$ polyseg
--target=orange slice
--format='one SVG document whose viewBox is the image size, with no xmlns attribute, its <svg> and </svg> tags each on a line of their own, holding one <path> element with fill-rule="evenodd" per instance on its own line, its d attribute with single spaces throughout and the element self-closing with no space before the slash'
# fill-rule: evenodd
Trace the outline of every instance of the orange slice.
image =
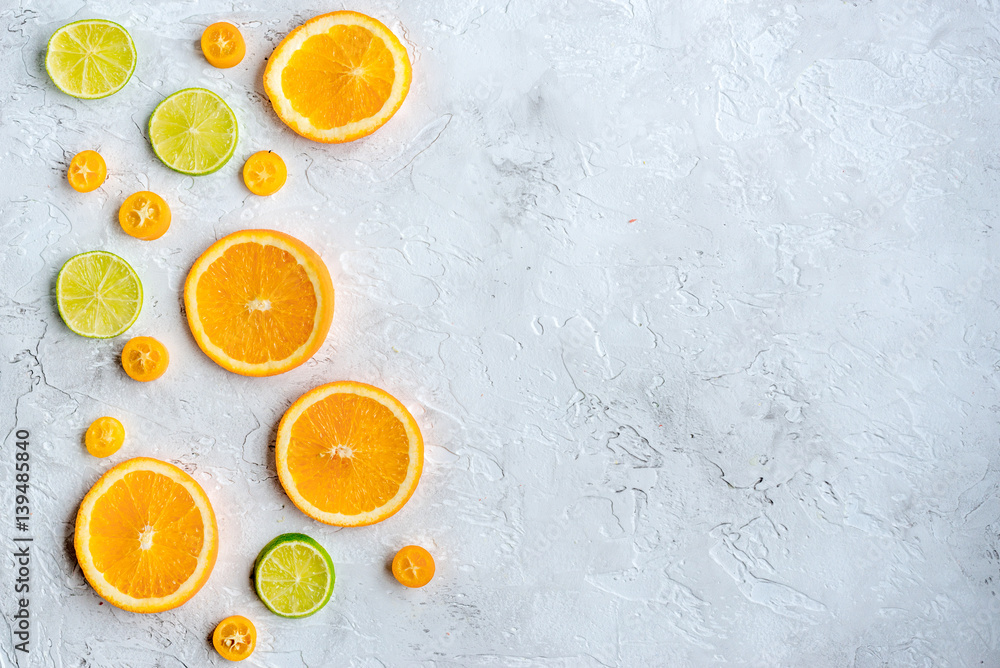
<svg viewBox="0 0 1000 668">
<path fill-rule="evenodd" d="M 338 11 L 315 17 L 287 35 L 270 56 L 264 75 L 264 87 L 278 116 L 295 132 L 314 141 L 332 143 L 346 142 L 371 134 L 389 120 L 400 107 L 408 92 L 412 75 L 411 65 L 406 50 L 396 36 L 383 24 L 374 18 L 352 11 Z"/>
<path fill-rule="evenodd" d="M 259 151 L 251 156 L 246 162 L 243 169 L 243 177 L 245 185 L 252 193 L 262 196 L 272 195 L 280 189 L 285 184 L 287 177 L 287 168 L 282 158 L 277 154 L 270 151 Z"/>
<path fill-rule="evenodd" d="M 268 376 L 290 370 L 310 358 L 323 344 L 331 323 L 334 306 L 334 291 L 328 270 L 319 255 L 298 239 L 274 230 L 247 230 L 232 234 L 216 242 L 199 257 L 188 274 L 184 289 L 184 300 L 189 327 L 200 348 L 213 360 L 227 370 L 247 376 Z"/>
<path fill-rule="evenodd" d="M 148 613 L 172 609 L 189 600 L 206 582 L 214 566 L 218 548 L 216 519 L 208 498 L 199 484 L 186 473 L 174 465 L 154 459 L 141 457 L 128 460 L 107 471 L 84 497 L 77 515 L 74 541 L 77 557 L 85 577 L 98 594 L 113 605 L 129 611 Z"/>
<path fill-rule="evenodd" d="M 358 382 L 342 381 L 318 387 L 299 398 L 284 415 L 279 425 L 276 443 L 276 460 L 280 482 L 293 503 L 307 515 L 324 523 L 340 526 L 357 526 L 373 524 L 392 516 L 409 500 L 417 485 L 423 466 L 423 440 L 417 424 L 402 403 L 381 389 Z"/>
</svg>

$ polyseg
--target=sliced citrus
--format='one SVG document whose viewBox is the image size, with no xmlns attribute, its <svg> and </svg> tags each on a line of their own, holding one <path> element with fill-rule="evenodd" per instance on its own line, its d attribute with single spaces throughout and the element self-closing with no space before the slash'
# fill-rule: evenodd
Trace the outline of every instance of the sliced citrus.
<svg viewBox="0 0 1000 668">
<path fill-rule="evenodd" d="M 139 191 L 129 196 L 120 207 L 118 217 L 122 229 L 129 235 L 142 240 L 154 240 L 160 238 L 169 228 L 171 220 L 171 212 L 169 206 L 164 199 L 155 193 L 148 191 Z"/>
<path fill-rule="evenodd" d="M 284 162 L 280 156 L 270 151 L 259 151 L 251 156 L 244 165 L 243 174 L 244 183 L 251 192 L 257 195 L 266 196 L 275 193 L 285 184 L 287 177 L 287 170 Z"/>
<path fill-rule="evenodd" d="M 321 257 L 297 238 L 272 230 L 246 230 L 224 237 L 204 252 L 193 265 L 185 282 L 184 301 L 188 323 L 196 342 L 207 355 L 225 369 L 247 376 L 268 376 L 290 370 L 310 358 L 323 344 L 331 323 L 334 305 L 334 292 L 329 273 Z"/>
<path fill-rule="evenodd" d="M 338 11 L 315 17 L 287 35 L 271 54 L 264 75 L 264 87 L 278 116 L 293 130 L 304 137 L 322 142 L 346 142 L 371 134 L 391 118 L 401 105 L 409 89 L 412 74 L 410 60 L 401 42 L 386 26 L 374 18 L 352 11 Z"/>
<path fill-rule="evenodd" d="M 90 192 L 96 189 L 105 181 L 107 174 L 106 164 L 103 158 L 98 152 L 91 150 L 85 150 L 75 155 L 71 161 L 67 173 L 68 181 L 73 189 L 82 193 Z"/>
<path fill-rule="evenodd" d="M 332 594 L 335 582 L 335 569 L 329 553 L 316 541 L 307 535 L 298 533 L 286 533 L 275 538 L 262 549 L 256 560 L 253 573 L 256 593 L 262 602 L 269 610 L 282 617 L 299 618 L 312 615 L 326 605 Z"/>
<path fill-rule="evenodd" d="M 230 68 L 239 64 L 245 56 L 246 49 L 245 42 L 237 27 L 227 22 L 217 22 L 207 27 L 201 36 L 201 47 L 206 60 L 216 68 Z"/>
<path fill-rule="evenodd" d="M 216 627 L 213 633 L 213 645 L 222 658 L 232 661 L 240 661 L 249 657 L 254 652 L 257 633 L 254 625 L 248 618 L 238 615 L 233 615 L 221 621 Z"/>
<path fill-rule="evenodd" d="M 358 382 L 342 381 L 318 387 L 299 398 L 287 411 L 280 422 L 276 442 L 276 461 L 280 482 L 293 503 L 307 515 L 324 523 L 340 526 L 362 526 L 382 521 L 397 512 L 409 500 L 417 485 L 423 466 L 423 440 L 416 422 L 400 401 L 381 389 Z"/>
<path fill-rule="evenodd" d="M 115 418 L 106 416 L 97 419 L 90 425 L 85 435 L 85 447 L 90 454 L 96 457 L 102 458 L 110 456 L 119 450 L 123 444 L 125 435 L 124 427 L 120 421 Z"/>
<path fill-rule="evenodd" d="M 411 588 L 423 587 L 433 578 L 435 571 L 435 562 L 429 552 L 422 547 L 414 545 L 408 545 L 399 550 L 392 561 L 392 571 L 395 578 L 402 584 Z"/>
<path fill-rule="evenodd" d="M 45 62 L 47 71 L 54 84 L 63 92 L 74 97 L 88 99 L 102 98 L 117 92 L 128 82 L 136 66 L 136 51 L 132 38 L 123 27 L 110 21 L 95 19 L 87 19 L 68 24 L 58 29 L 51 37 L 48 43 Z"/>
<path fill-rule="evenodd" d="M 203 586 L 212 571 L 217 555 L 217 524 L 209 499 L 199 484 L 179 467 L 154 459 L 141 457 L 128 460 L 107 471 L 84 497 L 77 515 L 74 540 L 77 557 L 85 577 L 98 594 L 113 605 L 129 611 L 147 613 L 168 610 L 183 604 Z"/>
<path fill-rule="evenodd" d="M 236 148 L 238 137 L 238 127 L 236 118 L 232 110 L 221 97 L 204 88 L 189 88 L 177 92 L 164 99 L 155 109 L 149 120 L 149 137 L 154 153 L 168 167 L 181 173 L 194 176 L 205 175 L 215 172 L 228 162 Z"/>
<path fill-rule="evenodd" d="M 128 341 L 122 351 L 121 359 L 124 371 L 133 379 L 142 382 L 149 382 L 162 376 L 169 364 L 169 355 L 165 346 L 155 338 L 146 336 L 138 336 Z"/>
<path fill-rule="evenodd" d="M 67 326 L 75 333 L 92 338 L 110 338 L 123 333 L 135 322 L 141 310 L 143 294 L 141 282 L 131 266 L 124 260 L 116 255 L 103 251 L 93 251 L 76 255 L 65 262 L 57 277 L 56 298 L 60 315 Z"/>
</svg>

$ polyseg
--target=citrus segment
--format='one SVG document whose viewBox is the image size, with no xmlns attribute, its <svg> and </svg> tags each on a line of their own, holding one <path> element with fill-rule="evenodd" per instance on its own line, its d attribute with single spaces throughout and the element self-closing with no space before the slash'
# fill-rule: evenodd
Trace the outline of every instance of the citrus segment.
<svg viewBox="0 0 1000 668">
<path fill-rule="evenodd" d="M 217 556 L 217 524 L 209 499 L 195 480 L 176 466 L 152 458 L 134 458 L 115 466 L 101 477 L 84 497 L 77 515 L 74 540 L 77 557 L 85 577 L 98 594 L 117 607 L 136 612 L 157 612 L 175 608 L 190 599 L 204 584 L 212 571 Z"/>
<path fill-rule="evenodd" d="M 259 151 L 251 156 L 244 165 L 243 174 L 244 183 L 251 192 L 257 195 L 266 196 L 275 193 L 285 184 L 287 177 L 287 170 L 284 162 L 280 156 L 270 151 Z"/>
<path fill-rule="evenodd" d="M 162 376 L 169 364 L 169 354 L 164 345 L 153 337 L 140 336 L 132 338 L 123 349 L 121 357 L 123 368 L 132 379 L 142 382 L 149 382 Z"/>
<path fill-rule="evenodd" d="M 278 116 L 294 131 L 310 139 L 323 142 L 346 142 L 371 134 L 391 118 L 400 107 L 408 92 L 412 75 L 410 60 L 401 42 L 386 26 L 374 18 L 352 11 L 338 11 L 316 17 L 292 31 L 275 49 L 268 61 L 264 76 L 265 89 Z"/>
<path fill-rule="evenodd" d="M 148 191 L 139 191 L 129 196 L 120 207 L 118 217 L 122 229 L 129 235 L 142 240 L 154 240 L 160 238 L 169 228 L 171 221 L 171 211 L 165 200 L 155 193 Z"/>
<path fill-rule="evenodd" d="M 57 276 L 56 299 L 60 315 L 67 326 L 75 333 L 92 338 L 110 338 L 123 333 L 133 324 L 141 311 L 143 294 L 140 280 L 130 265 L 117 255 L 103 251 L 91 251 L 73 257 L 66 261 Z"/>
<path fill-rule="evenodd" d="M 329 273 L 320 256 L 302 242 L 288 235 L 272 230 L 247 230 L 230 235 L 218 241 L 201 255 L 190 270 L 184 287 L 184 301 L 191 332 L 200 348 L 222 367 L 242 375 L 263 376 L 278 374 L 293 368 L 310 358 L 324 342 L 332 319 L 334 303 L 334 292 Z"/>
<path fill-rule="evenodd" d="M 429 552 L 422 547 L 414 545 L 408 545 L 399 550 L 392 561 L 392 571 L 395 578 L 403 585 L 412 588 L 424 587 L 433 578 L 435 571 L 435 562 Z"/>
<path fill-rule="evenodd" d="M 92 456 L 103 458 L 110 456 L 119 450 L 123 444 L 125 435 L 124 427 L 120 421 L 112 417 L 105 416 L 97 419 L 89 427 L 85 435 L 85 447 Z"/>
<path fill-rule="evenodd" d="M 87 19 L 68 24 L 54 32 L 48 43 L 45 62 L 47 71 L 54 84 L 62 91 L 74 97 L 87 99 L 102 98 L 117 92 L 128 82 L 136 66 L 136 51 L 131 36 L 122 26 L 107 20 Z"/>
<path fill-rule="evenodd" d="M 332 594 L 335 582 L 335 569 L 329 553 L 317 542 L 306 534 L 288 533 L 277 537 L 265 546 L 258 555 L 254 568 L 254 581 L 256 593 L 267 608 L 279 616 L 295 618 L 312 615 L 326 605 Z"/>
<path fill-rule="evenodd" d="M 232 110 L 221 97 L 204 88 L 189 88 L 177 92 L 164 99 L 155 109 L 149 120 L 149 137 L 154 152 L 165 165 L 178 172 L 194 176 L 204 175 L 217 171 L 231 158 L 238 140 L 238 128 L 236 118 Z"/>
<path fill-rule="evenodd" d="M 227 22 L 217 22 L 207 27 L 201 36 L 201 47 L 206 60 L 212 65 L 218 68 L 230 68 L 239 64 L 245 56 L 246 48 L 244 39 L 238 29 L 233 25 Z"/>
<path fill-rule="evenodd" d="M 105 181 L 107 174 L 106 164 L 103 158 L 98 152 L 91 150 L 85 150 L 75 155 L 71 161 L 67 173 L 67 178 L 72 188 L 77 191 L 83 193 L 90 192 L 96 189 Z"/>
<path fill-rule="evenodd" d="M 216 627 L 213 633 L 213 645 L 222 658 L 232 661 L 240 661 L 249 657 L 254 652 L 257 633 L 254 625 L 248 618 L 238 615 L 233 615 L 221 621 Z"/>
<path fill-rule="evenodd" d="M 342 526 L 360 526 L 382 521 L 398 511 L 412 495 L 418 483 L 423 463 L 423 441 L 417 424 L 402 403 L 384 391 L 366 384 L 349 381 L 342 381 L 321 386 L 305 394 L 290 407 L 279 424 L 276 446 L 276 460 L 280 482 L 295 505 L 307 515 L 324 523 Z"/>
</svg>

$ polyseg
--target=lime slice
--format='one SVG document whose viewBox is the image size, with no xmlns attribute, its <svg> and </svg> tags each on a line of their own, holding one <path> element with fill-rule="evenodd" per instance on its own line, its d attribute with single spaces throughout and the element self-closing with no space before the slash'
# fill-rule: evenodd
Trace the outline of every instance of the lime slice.
<svg viewBox="0 0 1000 668">
<path fill-rule="evenodd" d="M 277 537 L 265 546 L 258 556 L 254 568 L 254 581 L 257 594 L 266 607 L 279 616 L 290 618 L 298 618 L 312 615 L 326 605 L 332 595 L 335 579 L 334 565 L 328 552 L 311 537 L 298 533 L 286 533 Z"/>
<path fill-rule="evenodd" d="M 122 26 L 107 20 L 88 19 L 70 23 L 58 29 L 51 37 L 48 43 L 45 63 L 48 74 L 57 87 L 65 93 L 74 97 L 86 99 L 102 98 L 117 92 L 130 80 L 136 65 L 136 51 L 132 38 Z"/>
<path fill-rule="evenodd" d="M 229 160 L 235 151 L 238 135 L 237 120 L 232 110 L 216 93 L 200 88 L 190 88 L 176 92 L 165 99 L 156 107 L 149 120 L 149 136 L 154 152 L 163 163 L 175 171 L 194 176 L 209 174 L 218 170 Z"/>
<path fill-rule="evenodd" d="M 93 251 L 77 255 L 67 260 L 59 272 L 56 287 L 56 299 L 60 315 L 67 326 L 75 333 L 90 338 L 110 338 L 125 332 L 136 320 L 141 310 L 143 297 L 142 285 L 136 273 L 128 263 L 117 255 L 102 251 Z"/>
</svg>

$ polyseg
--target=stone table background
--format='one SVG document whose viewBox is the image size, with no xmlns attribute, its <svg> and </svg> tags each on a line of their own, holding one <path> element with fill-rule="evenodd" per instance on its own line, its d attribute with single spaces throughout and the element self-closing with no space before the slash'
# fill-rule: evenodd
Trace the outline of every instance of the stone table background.
<svg viewBox="0 0 1000 668">
<path fill-rule="evenodd" d="M 220 666 L 207 638 L 219 618 L 241 612 L 259 625 L 256 666 L 1000 666 L 1000 505 L 998 501 L 998 120 L 1000 10 L 996 0 L 769 0 L 365 1 L 349 6 L 382 19 L 404 40 L 414 63 L 414 83 L 401 112 L 373 137 L 326 147 L 297 137 L 278 121 L 261 89 L 264 58 L 293 26 L 340 3 L 55 1 L 8 3 L 0 11 L 0 343 L 1 507 L 0 666 Z M 279 377 L 251 380 L 222 371 L 197 350 L 179 311 L 181 285 L 193 260 L 217 237 L 252 226 L 291 232 L 320 251 L 334 275 L 338 305 L 329 339 L 312 361 Z M 77 502 L 108 466 L 138 454 L 177 461 L 207 489 L 220 521 L 218 566 L 202 592 L 177 611 L 143 617 L 103 605 L 75 565 L 71 537 Z M 290 505 L 275 478 L 272 441 L 282 411 L 309 388 L 338 378 L 371 382 L 399 396 L 414 412 L 428 444 L 422 483 L 404 511 L 375 527 L 340 530 L 313 522 Z M 116 361 L 125 340 L 90 341 L 69 333 L 53 308 L 53 277 L 67 257 L 91 249 L 109 249 L 133 263 L 145 283 L 146 305 L 129 335 L 154 334 L 171 349 L 170 371 L 148 386 L 129 381 Z M 158 164 L 144 136 L 149 113 L 164 96 L 187 86 L 210 87 L 234 107 L 242 130 L 235 158 L 214 176 L 186 178 Z M 76 101 L 53 88 L 41 64 L 47 37 L 66 21 L 104 17 L 126 25 L 138 45 L 139 65 L 128 87 L 104 101 Z M 254 555 L 271 537 L 286 531 L 306 531 L 328 547 L 338 567 L 332 604 L 309 620 L 279 620 L 256 601 L 248 577 Z M 32 646 L 27 656 L 11 647 L 14 430 L 31 432 Z M 120 202 L 140 188 L 166 197 L 175 222 L 158 242 L 124 236 L 115 220 Z M 248 41 L 247 58 L 233 70 L 215 70 L 199 54 L 199 33 L 216 19 L 236 22 Z M 244 160 L 259 149 L 276 150 L 289 164 L 289 184 L 273 198 L 249 195 L 238 177 Z M 386 569 L 394 550 L 410 541 L 426 545 L 437 557 L 438 577 L 424 590 L 403 590 Z M 99 150 L 109 162 L 109 181 L 94 194 L 76 195 L 65 182 L 66 162 L 87 147 Z M 128 442 L 110 461 L 90 458 L 80 443 L 87 424 L 106 413 L 124 421 Z"/>
</svg>

